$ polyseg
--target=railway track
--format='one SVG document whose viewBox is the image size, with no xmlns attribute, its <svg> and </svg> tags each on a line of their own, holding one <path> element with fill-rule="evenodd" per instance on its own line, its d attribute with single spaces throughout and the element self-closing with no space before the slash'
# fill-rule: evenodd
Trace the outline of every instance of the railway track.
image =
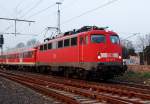
<svg viewBox="0 0 150 104">
<path fill-rule="evenodd" d="M 144 89 L 150 89 L 150 86 L 141 84 L 139 84 L 131 82 L 127 82 L 123 81 L 125 82 L 117 81 L 112 80 L 111 82 L 115 84 L 119 84 L 128 86 L 133 87 Z"/>
<path fill-rule="evenodd" d="M 5 71 L 0 71 L 0 75 L 4 77 L 15 81 L 19 83 L 23 84 L 40 92 L 46 95 L 51 96 L 60 100 L 63 102 L 71 104 L 108 104 L 106 103 L 113 104 L 149 104 L 150 102 L 150 94 L 148 89 L 143 89 L 125 86 L 124 86 L 117 84 L 118 85 L 110 84 L 100 84 L 89 82 L 77 80 L 72 80 L 59 77 L 56 78 L 56 77 L 40 75 L 32 74 L 31 73 L 25 74 L 18 74 Z"/>
</svg>

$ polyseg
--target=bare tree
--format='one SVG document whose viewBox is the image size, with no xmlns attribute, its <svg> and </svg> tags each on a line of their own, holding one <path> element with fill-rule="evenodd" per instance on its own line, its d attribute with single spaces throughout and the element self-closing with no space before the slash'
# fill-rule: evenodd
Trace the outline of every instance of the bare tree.
<svg viewBox="0 0 150 104">
<path fill-rule="evenodd" d="M 144 48 L 145 50 L 146 46 L 150 46 L 150 34 L 145 34 L 147 35 L 139 36 L 138 39 L 137 44 L 137 48 L 138 48 L 142 51 L 141 56 L 142 54 L 141 58 L 142 56 L 141 61 L 143 65 L 145 62 L 145 55 Z"/>
<path fill-rule="evenodd" d="M 123 58 L 129 58 L 130 55 L 134 56 L 135 55 L 136 55 L 134 46 L 132 42 L 133 41 L 126 40 L 122 40 L 121 42 L 123 51 L 122 55 L 123 53 Z"/>
<path fill-rule="evenodd" d="M 128 40 L 122 40 L 121 42 L 122 46 L 126 47 L 128 49 L 134 49 L 134 45 L 133 45 L 132 41 Z"/>
<path fill-rule="evenodd" d="M 143 51 L 144 50 L 146 46 L 150 46 L 150 34 L 146 34 L 148 35 L 138 36 L 137 47 L 138 48 Z"/>
<path fill-rule="evenodd" d="M 36 45 L 40 43 L 40 42 L 35 39 L 32 39 L 26 42 L 28 43 L 26 45 L 29 47 L 35 46 Z"/>
<path fill-rule="evenodd" d="M 21 42 L 17 44 L 16 47 L 17 48 L 21 48 L 25 47 L 25 44 L 22 42 Z"/>
<path fill-rule="evenodd" d="M 146 35 L 146 36 L 147 44 L 146 42 L 147 46 L 150 46 L 150 33 Z"/>
</svg>

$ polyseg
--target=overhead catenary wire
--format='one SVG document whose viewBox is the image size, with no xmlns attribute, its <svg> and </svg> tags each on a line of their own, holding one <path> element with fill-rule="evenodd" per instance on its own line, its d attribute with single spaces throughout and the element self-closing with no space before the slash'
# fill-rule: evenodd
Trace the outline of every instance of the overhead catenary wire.
<svg viewBox="0 0 150 104">
<path fill-rule="evenodd" d="M 49 9 L 55 6 L 56 4 L 55 3 L 51 5 L 35 13 L 27 17 L 28 18 L 30 18 L 34 16 L 39 15 L 39 14 L 44 12 Z M 42 34 L 45 29 L 41 31 L 40 34 Z"/>
<path fill-rule="evenodd" d="M 37 7 L 39 6 L 39 4 L 44 0 L 38 0 L 38 1 L 34 6 L 29 9 L 27 9 L 29 10 L 25 12 L 21 17 L 21 18 L 25 16 L 32 11 Z"/>
<path fill-rule="evenodd" d="M 21 3 L 22 5 L 25 0 L 21 0 L 16 6 L 16 7 L 14 8 L 19 9 L 17 8 L 21 6 Z"/>
<path fill-rule="evenodd" d="M 77 3 L 78 0 L 70 0 L 70 1 L 67 5 L 66 7 L 66 4 L 64 8 L 63 6 L 63 10 L 66 9 L 71 6 L 71 7 L 76 3 Z"/>
<path fill-rule="evenodd" d="M 55 3 L 51 5 L 35 13 L 29 16 L 28 18 L 30 18 L 43 12 L 44 12 L 49 9 L 55 6 Z"/>
<path fill-rule="evenodd" d="M 9 26 L 2 31 L 6 31 L 9 30 L 12 26 L 13 25 Z M 9 12 L 8 10 L 1 5 L 0 4 L 0 8 L 4 9 L 5 11 Z M 21 5 L 21 4 L 24 0 L 20 2 L 19 2 L 15 8 L 19 8 L 17 7 Z M 3 12 L 5 13 L 7 12 Z M 12 13 L 11 12 L 11 14 L 12 14 Z"/>
<path fill-rule="evenodd" d="M 38 36 L 38 34 L 31 34 L 19 33 L 0 33 L 1 34 L 6 35 L 4 34 L 9 35 L 13 34 L 14 36 L 14 34 L 19 35 L 32 36 L 30 35 L 34 36 Z"/>
<path fill-rule="evenodd" d="M 115 2 L 119 0 L 112 0 L 108 2 L 93 9 L 87 11 L 79 15 L 68 20 L 62 23 L 61 25 L 71 21 L 74 19 L 78 18 L 89 13 L 101 8 L 102 8 Z"/>
<path fill-rule="evenodd" d="M 101 8 L 103 8 L 119 0 L 112 0 L 110 1 L 109 1 L 106 3 L 95 8 L 82 13 L 82 14 L 79 15 L 71 18 L 72 19 L 67 20 L 61 23 L 63 24 L 60 25 L 63 25 L 72 21 L 75 19 L 76 19 L 87 14 L 97 10 Z"/>
<path fill-rule="evenodd" d="M 55 3 L 51 5 L 35 13 L 29 16 L 28 18 L 30 18 L 43 12 L 53 7 L 54 5 L 55 7 Z M 11 25 L 6 28 L 4 28 L 6 29 L 2 31 L 4 32 L 10 29 L 13 25 Z M 36 2 L 36 4 L 37 4 L 37 3 Z"/>
<path fill-rule="evenodd" d="M 16 6 L 15 8 L 17 9 L 25 0 L 21 0 Z M 5 31 L 9 30 L 9 29 L 13 26 L 11 25 L 9 26 L 2 31 Z M 0 7 L 1 7 L 1 6 L 0 5 Z"/>
<path fill-rule="evenodd" d="M 120 40 L 128 40 L 128 39 L 138 35 L 140 35 L 140 33 L 133 33 L 133 34 L 123 39 Z"/>
<path fill-rule="evenodd" d="M 21 16 L 21 18 L 22 18 L 34 9 L 44 0 L 39 0 L 35 5 L 26 12 L 25 11 L 24 15 Z M 14 26 L 12 25 L 9 26 L 2 31 L 4 32 L 8 30 L 12 27 Z M 16 7 L 16 8 L 22 4 L 20 3 L 22 3 L 24 2 L 20 2 Z"/>
</svg>

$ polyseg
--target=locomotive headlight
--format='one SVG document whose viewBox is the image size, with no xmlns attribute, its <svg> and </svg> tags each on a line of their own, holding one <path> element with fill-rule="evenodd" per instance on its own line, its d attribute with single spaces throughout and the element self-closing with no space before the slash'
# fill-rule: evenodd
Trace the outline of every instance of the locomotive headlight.
<svg viewBox="0 0 150 104">
<path fill-rule="evenodd" d="M 121 55 L 120 57 L 119 55 L 119 59 L 122 59 Z"/>
<path fill-rule="evenodd" d="M 99 54 L 97 58 L 100 59 L 101 59 L 101 56 Z"/>
<path fill-rule="evenodd" d="M 98 54 L 97 58 L 100 59 L 101 59 L 101 53 L 100 52 L 96 53 Z"/>
</svg>

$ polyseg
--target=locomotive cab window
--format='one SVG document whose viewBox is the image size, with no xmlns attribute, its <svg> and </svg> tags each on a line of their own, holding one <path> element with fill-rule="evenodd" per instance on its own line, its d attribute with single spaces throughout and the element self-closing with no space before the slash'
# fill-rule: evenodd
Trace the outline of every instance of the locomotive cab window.
<svg viewBox="0 0 150 104">
<path fill-rule="evenodd" d="M 94 34 L 96 35 L 91 35 L 91 42 L 94 43 L 105 43 L 106 40 L 104 35 L 98 34 Z"/>
<path fill-rule="evenodd" d="M 117 35 L 114 35 L 110 36 L 110 39 L 113 44 L 119 44 L 120 43 L 119 38 Z"/>
</svg>

